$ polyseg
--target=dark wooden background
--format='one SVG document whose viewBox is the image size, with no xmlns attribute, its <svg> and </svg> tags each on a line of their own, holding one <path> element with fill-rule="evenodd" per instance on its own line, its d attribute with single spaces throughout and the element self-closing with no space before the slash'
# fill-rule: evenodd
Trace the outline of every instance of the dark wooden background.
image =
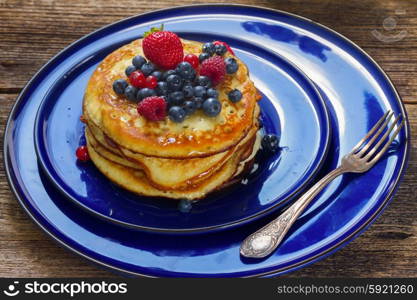
<svg viewBox="0 0 417 300">
<path fill-rule="evenodd" d="M 417 277 L 417 222 L 416 218 L 417 204 L 417 158 L 416 154 L 417 112 L 417 91 L 417 1 L 330 1 L 285 1 L 246 0 L 233 2 L 263 6 L 287 11 L 306 17 L 330 27 L 357 43 L 379 63 L 392 79 L 406 105 L 411 123 L 412 135 L 412 153 L 408 171 L 392 203 L 379 219 L 360 237 L 341 250 L 326 259 L 306 268 L 286 275 L 290 277 Z M 0 130 L 2 135 L 9 112 L 19 92 L 36 71 L 61 49 L 86 34 L 105 25 L 132 15 L 169 6 L 202 3 L 202 1 L 132 0 L 122 0 L 56 1 L 0 0 Z M 55 244 L 31 222 L 17 203 L 9 189 L 5 175 L 1 170 L 0 175 L 0 277 L 83 277 L 116 276 L 93 265 Z M 403 29 L 408 35 L 400 41 L 389 43 L 381 42 L 372 35 L 372 30 L 378 30 L 388 36 L 394 35 Z M 382 26 L 393 18 L 398 23 L 390 32 Z"/>
</svg>

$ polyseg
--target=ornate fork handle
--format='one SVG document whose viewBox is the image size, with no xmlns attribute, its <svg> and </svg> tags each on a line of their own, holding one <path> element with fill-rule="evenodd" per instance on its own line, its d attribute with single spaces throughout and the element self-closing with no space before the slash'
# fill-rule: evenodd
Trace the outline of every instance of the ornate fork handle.
<svg viewBox="0 0 417 300">
<path fill-rule="evenodd" d="M 261 258 L 265 257 L 274 251 L 281 242 L 289 229 L 315 196 L 334 179 L 340 175 L 349 171 L 340 166 L 329 173 L 319 181 L 304 194 L 283 213 L 277 218 L 249 236 L 242 242 L 240 252 L 244 257 Z"/>
</svg>

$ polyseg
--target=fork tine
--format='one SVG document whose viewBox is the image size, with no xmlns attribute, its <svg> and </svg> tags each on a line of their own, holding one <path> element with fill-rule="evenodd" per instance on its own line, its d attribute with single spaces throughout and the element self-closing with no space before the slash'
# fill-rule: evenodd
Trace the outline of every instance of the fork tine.
<svg viewBox="0 0 417 300">
<path fill-rule="evenodd" d="M 361 157 L 363 157 L 368 149 L 370 148 L 376 139 L 380 136 L 383 131 L 387 126 L 393 115 L 393 112 L 391 112 L 383 123 L 379 128 L 378 130 L 366 144 L 359 150 L 357 154 Z"/>
<path fill-rule="evenodd" d="M 351 153 L 355 153 L 366 140 L 377 130 L 380 125 L 391 112 L 392 111 L 387 111 L 378 121 L 371 130 L 367 133 L 365 137 L 359 141 L 357 145 L 352 149 Z"/>
<path fill-rule="evenodd" d="M 405 119 L 403 118 L 401 122 L 396 129 L 391 137 L 377 155 L 369 162 L 366 164 L 372 165 L 376 163 L 385 153 L 388 149 L 388 148 L 392 143 L 399 133 L 401 129 L 405 123 Z"/>
<path fill-rule="evenodd" d="M 366 161 L 376 152 L 384 141 L 388 138 L 390 134 L 393 130 L 398 121 L 401 116 L 401 114 L 394 119 L 394 121 L 389 127 L 385 133 L 381 138 L 376 145 L 374 145 L 372 149 L 363 157 L 365 160 Z"/>
</svg>

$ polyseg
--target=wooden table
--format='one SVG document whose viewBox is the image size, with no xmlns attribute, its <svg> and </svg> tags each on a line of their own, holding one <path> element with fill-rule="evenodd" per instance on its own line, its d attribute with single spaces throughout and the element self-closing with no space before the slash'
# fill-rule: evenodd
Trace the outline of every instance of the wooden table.
<svg viewBox="0 0 417 300">
<path fill-rule="evenodd" d="M 309 18 L 332 28 L 355 42 L 371 55 L 381 65 L 391 78 L 406 103 L 412 129 L 412 153 L 407 173 L 392 203 L 379 219 L 361 236 L 344 248 L 326 259 L 306 268 L 286 275 L 290 277 L 417 277 L 417 158 L 416 154 L 417 120 L 417 101 L 417 1 L 316 1 L 288 1 L 246 0 L 233 2 L 263 6 L 283 10 Z M 0 0 L 0 129 L 3 133 L 8 114 L 19 92 L 36 71 L 61 49 L 86 34 L 107 24 L 135 14 L 171 6 L 172 1 L 164 0 L 144 1 L 140 0 L 36 1 Z M 20 207 L 9 189 L 4 172 L 0 172 L 0 277 L 107 277 L 116 275 L 101 269 L 55 244 L 30 220 Z M 399 41 L 387 43 L 380 41 L 371 33 L 376 30 L 390 38 L 402 30 L 407 35 Z M 175 5 L 198 3 L 203 1 L 176 0 Z"/>
</svg>

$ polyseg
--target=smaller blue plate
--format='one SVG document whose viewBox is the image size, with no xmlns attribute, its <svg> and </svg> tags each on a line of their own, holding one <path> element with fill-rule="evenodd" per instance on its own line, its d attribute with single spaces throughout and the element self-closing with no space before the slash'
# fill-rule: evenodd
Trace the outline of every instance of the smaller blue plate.
<svg viewBox="0 0 417 300">
<path fill-rule="evenodd" d="M 200 201 L 193 203 L 191 211 L 185 213 L 178 209 L 178 201 L 168 199 L 143 197 L 131 193 L 113 184 L 94 167 L 93 163 L 78 163 L 74 154 L 77 147 L 85 142 L 83 134 L 85 125 L 80 120 L 83 94 L 89 78 L 99 63 L 104 57 L 130 40 L 115 43 L 109 38 L 108 43 L 86 59 L 81 59 L 51 86 L 40 107 L 35 122 L 35 145 L 40 164 L 51 181 L 70 199 L 91 212 L 114 222 L 143 229 L 168 232 L 188 232 L 205 231 L 229 227 L 256 219 L 279 208 L 298 193 L 314 176 L 320 167 L 328 149 L 330 133 L 329 117 L 324 102 L 312 82 L 298 69 L 281 57 L 256 44 L 224 36 L 200 33 L 179 32 L 180 37 L 203 41 L 224 40 L 233 45 L 235 53 L 248 65 L 251 78 L 264 97 L 260 100 L 261 112 L 265 132 L 281 135 L 282 151 L 274 156 L 268 156 L 262 151 L 257 155 L 256 168 L 243 182 L 219 193 L 213 194 Z"/>
</svg>

